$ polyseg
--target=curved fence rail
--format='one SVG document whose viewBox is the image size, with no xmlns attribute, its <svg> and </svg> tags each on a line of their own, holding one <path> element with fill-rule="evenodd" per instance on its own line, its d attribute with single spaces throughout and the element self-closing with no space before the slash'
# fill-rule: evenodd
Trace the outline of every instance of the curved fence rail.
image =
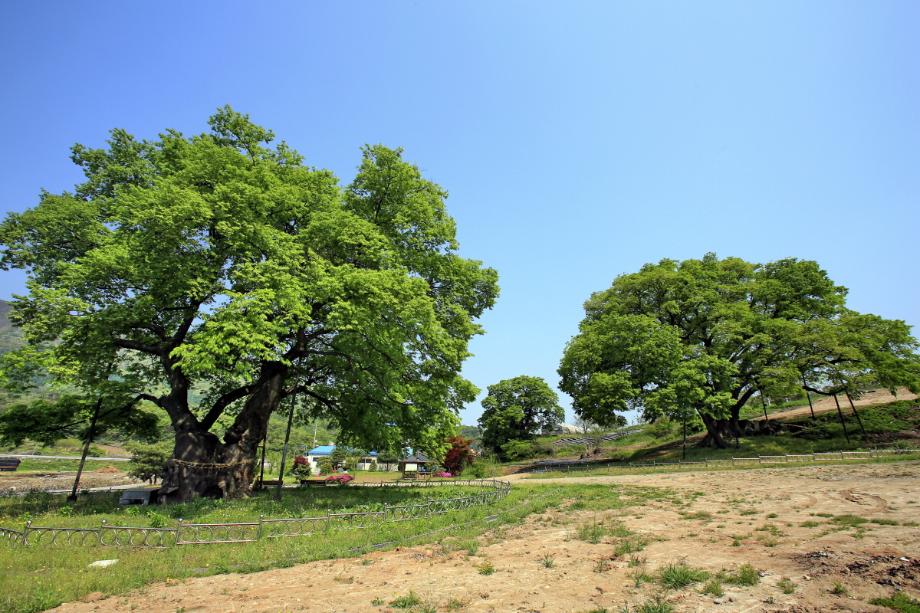
<svg viewBox="0 0 920 613">
<path fill-rule="evenodd" d="M 546 472 L 568 472 L 586 470 L 621 468 L 634 468 L 680 466 L 687 465 L 714 466 L 738 465 L 754 463 L 759 464 L 776 464 L 836 461 L 852 459 L 875 458 L 893 454 L 919 454 L 920 449 L 876 449 L 864 451 L 845 451 L 746 457 L 735 457 L 715 459 L 637 462 L 607 461 L 583 462 L 549 462 L 529 466 L 519 471 L 539 473 Z"/>
<path fill-rule="evenodd" d="M 180 520 L 172 527 L 111 526 L 103 520 L 98 528 L 70 528 L 35 526 L 29 521 L 22 530 L 0 527 L 0 540 L 21 545 L 103 546 L 168 547 L 180 545 L 254 542 L 262 539 L 306 536 L 327 532 L 333 529 L 368 529 L 390 522 L 401 522 L 424 518 L 499 501 L 510 492 L 511 485 L 508 481 L 493 480 L 476 480 L 427 481 L 404 483 L 363 483 L 359 487 L 480 487 L 480 492 L 449 498 L 432 498 L 420 503 L 396 505 L 384 504 L 381 509 L 363 512 L 330 512 L 319 516 L 275 519 L 260 517 L 258 521 L 225 523 L 193 523 Z"/>
</svg>

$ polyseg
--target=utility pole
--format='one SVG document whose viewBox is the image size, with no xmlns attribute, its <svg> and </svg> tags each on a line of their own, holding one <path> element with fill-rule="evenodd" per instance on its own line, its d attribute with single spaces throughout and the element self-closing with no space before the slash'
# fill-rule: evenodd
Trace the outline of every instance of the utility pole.
<svg viewBox="0 0 920 613">
<path fill-rule="evenodd" d="M 291 402 L 291 406 L 289 414 L 282 453 L 277 487 L 276 492 L 276 499 L 281 501 L 283 482 L 283 476 L 285 468 L 286 456 L 288 449 L 290 433 L 291 433 L 294 411 L 296 403 L 292 397 Z"/>
</svg>

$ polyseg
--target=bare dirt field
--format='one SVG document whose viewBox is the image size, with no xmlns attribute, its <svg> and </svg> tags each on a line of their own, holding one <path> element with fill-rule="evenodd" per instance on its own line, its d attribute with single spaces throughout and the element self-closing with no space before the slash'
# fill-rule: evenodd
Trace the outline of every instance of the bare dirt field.
<svg viewBox="0 0 920 613">
<path fill-rule="evenodd" d="M 415 611 L 448 610 L 515 612 L 587 612 L 605 608 L 614 613 L 661 595 L 677 611 L 764 611 L 798 613 L 833 611 L 889 611 L 867 603 L 872 598 L 891 595 L 898 588 L 916 599 L 920 591 L 920 463 L 907 463 L 559 479 L 542 481 L 529 487 L 552 487 L 554 483 L 594 483 L 622 487 L 625 495 L 641 496 L 644 487 L 667 488 L 672 495 L 638 505 L 604 511 L 557 509 L 530 518 L 522 525 L 497 530 L 482 537 L 473 552 L 430 545 L 370 554 L 361 558 L 325 561 L 245 575 L 233 574 L 156 584 L 123 596 L 65 604 L 58 611 L 304 611 L 343 612 L 396 610 L 389 603 L 413 591 L 429 606 Z M 679 561 L 715 573 L 749 564 L 760 571 L 758 584 L 750 586 L 723 585 L 724 596 L 702 595 L 702 582 L 681 589 L 665 590 L 655 579 L 662 567 Z M 595 545 L 579 537 L 579 528 L 598 524 L 624 527 L 648 544 L 639 552 L 616 555 L 615 549 L 623 540 L 610 531 Z M 495 569 L 491 575 L 480 572 L 489 564 Z"/>
<path fill-rule="evenodd" d="M 21 473 L 6 473 L 0 476 L 0 496 L 32 491 L 47 491 L 68 490 L 72 487 L 76 472 L 50 472 L 44 473 L 31 472 Z M 105 488 L 140 483 L 123 471 L 109 467 L 103 467 L 102 469 L 84 472 L 81 477 L 80 489 Z"/>
</svg>

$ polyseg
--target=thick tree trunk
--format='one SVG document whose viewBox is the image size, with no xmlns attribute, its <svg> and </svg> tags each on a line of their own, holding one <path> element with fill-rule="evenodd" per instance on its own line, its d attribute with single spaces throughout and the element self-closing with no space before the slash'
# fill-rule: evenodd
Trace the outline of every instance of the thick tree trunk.
<svg viewBox="0 0 920 613">
<path fill-rule="evenodd" d="M 250 493 L 256 471 L 258 446 L 265 436 L 269 417 L 278 406 L 283 396 L 284 366 L 271 364 L 263 369 L 262 384 L 249 396 L 231 428 L 226 432 L 223 441 L 205 428 L 196 419 L 172 420 L 176 432 L 173 456 L 167 463 L 167 469 L 160 491 L 161 496 L 168 501 L 187 501 L 198 497 L 229 498 L 246 496 Z"/>
<path fill-rule="evenodd" d="M 707 434 L 701 442 L 701 446 L 706 446 L 724 449 L 729 446 L 724 439 L 728 424 L 728 420 L 719 420 L 705 414 L 701 414 L 702 419 L 707 430 Z"/>
</svg>

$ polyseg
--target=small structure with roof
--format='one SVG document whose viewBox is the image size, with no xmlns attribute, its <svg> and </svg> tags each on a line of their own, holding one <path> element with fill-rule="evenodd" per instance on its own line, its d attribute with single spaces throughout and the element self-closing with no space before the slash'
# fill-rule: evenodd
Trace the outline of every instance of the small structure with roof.
<svg viewBox="0 0 920 613">
<path fill-rule="evenodd" d="M 346 456 L 357 456 L 357 460 L 356 464 L 353 468 L 357 470 L 372 470 L 376 469 L 377 459 L 378 455 L 376 451 L 359 454 L 358 450 L 343 447 L 342 450 Z M 321 458 L 330 458 L 336 450 L 336 445 L 331 444 L 316 447 L 308 451 L 305 456 L 313 474 L 318 474 L 318 463 Z"/>
<path fill-rule="evenodd" d="M 423 453 L 419 452 L 409 454 L 405 457 L 400 459 L 398 470 L 403 473 L 403 478 L 413 478 L 420 473 L 427 473 L 434 463 Z"/>
</svg>

